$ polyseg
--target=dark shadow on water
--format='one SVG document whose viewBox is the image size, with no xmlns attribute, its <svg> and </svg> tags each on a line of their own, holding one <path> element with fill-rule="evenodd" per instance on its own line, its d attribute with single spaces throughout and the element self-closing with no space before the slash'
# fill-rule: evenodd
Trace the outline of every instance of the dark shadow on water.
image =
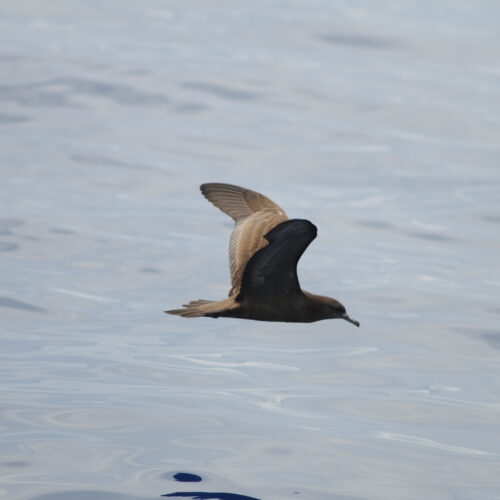
<svg viewBox="0 0 500 500">
<path fill-rule="evenodd" d="M 177 481 L 184 482 L 198 482 L 202 481 L 202 478 L 196 474 L 179 472 L 173 475 L 173 479 Z"/>
<path fill-rule="evenodd" d="M 141 91 L 128 86 L 93 80 L 73 78 L 55 80 L 56 82 L 67 86 L 73 92 L 84 94 L 93 95 L 107 98 L 121 104 L 130 105 L 154 105 L 169 102 L 169 99 L 162 95 L 155 93 Z"/>
<path fill-rule="evenodd" d="M 0 307 L 6 307 L 16 309 L 33 312 L 46 312 L 46 310 L 42 308 L 20 301 L 19 300 L 7 297 L 0 297 Z"/>
<path fill-rule="evenodd" d="M 331 44 L 355 47 L 356 48 L 383 49 L 399 48 L 403 45 L 394 40 L 386 38 L 370 35 L 347 33 L 334 33 L 332 34 L 323 34 L 318 36 L 319 39 L 323 41 Z"/>
<path fill-rule="evenodd" d="M 71 490 L 44 494 L 33 496 L 28 500 L 151 500 L 153 497 L 140 497 L 119 493 L 108 492 L 99 490 Z M 190 498 L 193 500 L 262 500 L 255 497 L 246 496 L 232 493 L 216 492 L 211 493 L 207 492 L 178 492 L 162 495 L 163 497 L 178 498 Z M 328 498 L 338 500 L 368 500 L 360 497 L 356 497 L 340 495 L 336 496 L 328 496 Z M 300 492 L 294 491 L 290 498 L 300 498 Z"/>
<path fill-rule="evenodd" d="M 211 499 L 216 500 L 261 500 L 253 497 L 231 493 L 217 492 L 177 492 L 175 493 L 161 495 L 164 497 L 188 497 L 194 500 L 207 500 Z"/>
<path fill-rule="evenodd" d="M 0 242 L 0 252 L 4 252 L 13 251 L 17 250 L 19 247 L 17 244 L 9 242 Z"/>
<path fill-rule="evenodd" d="M 163 104 L 171 101 L 166 96 L 156 93 L 143 91 L 124 85 L 88 79 L 74 78 L 60 78 L 17 85 L 0 85 L 0 99 L 17 103 L 21 105 L 34 106 L 65 107 L 75 106 L 71 98 L 77 95 L 95 96 L 110 100 L 119 104 L 133 106 L 143 106 Z"/>
<path fill-rule="evenodd" d="M 15 461 L 11 461 L 1 462 L 0 465 L 7 467 L 11 467 L 15 468 L 20 467 L 25 467 L 30 465 L 30 463 L 26 461 L 14 460 Z"/>
<path fill-rule="evenodd" d="M 28 116 L 12 114 L 2 113 L 0 113 L 0 124 L 9 124 L 24 123 L 30 121 L 30 119 Z"/>
<path fill-rule="evenodd" d="M 30 500 L 151 500 L 152 497 L 140 497 L 119 493 L 115 493 L 97 490 L 79 490 L 74 491 L 66 491 L 50 493 L 35 496 L 30 498 Z M 194 492 L 178 492 L 161 496 L 166 497 L 181 497 L 202 500 L 209 499 L 218 500 L 261 500 L 254 497 L 229 493 L 216 493 Z"/>
<path fill-rule="evenodd" d="M 458 241 L 454 239 L 444 235 L 434 233 L 422 232 L 408 232 L 407 234 L 414 237 L 421 239 L 433 241 L 448 242 L 455 242 Z"/>
<path fill-rule="evenodd" d="M 481 336 L 483 340 L 496 349 L 500 349 L 500 333 L 485 333 L 481 335 Z"/>
<path fill-rule="evenodd" d="M 500 349 L 500 330 L 491 329 L 485 328 L 457 327 L 452 329 L 459 333 L 468 335 L 475 338 L 480 340 L 486 343 L 490 346 L 496 349 Z"/>
<path fill-rule="evenodd" d="M 146 273 L 161 273 L 162 271 L 156 268 L 152 267 L 144 267 L 140 269 L 141 272 Z"/>
<path fill-rule="evenodd" d="M 183 103 L 175 106 L 174 111 L 178 113 L 196 113 L 208 110 L 210 108 L 209 107 L 202 104 L 196 103 Z"/>
<path fill-rule="evenodd" d="M 208 93 L 223 98 L 233 100 L 253 100 L 258 98 L 259 94 L 255 92 L 232 88 L 220 85 L 210 83 L 190 81 L 186 81 L 181 84 L 182 87 L 192 90 Z"/>
<path fill-rule="evenodd" d="M 487 215 L 483 217 L 483 221 L 484 219 L 485 221 L 497 224 L 500 224 L 500 215 Z"/>
<path fill-rule="evenodd" d="M 197 500 L 211 499 L 226 500 L 260 500 L 258 498 L 233 493 L 219 492 L 176 492 L 172 493 L 168 493 L 161 496 L 166 497 L 188 497 Z M 164 477 L 170 479 L 172 478 L 177 481 L 184 482 L 202 482 L 202 477 L 196 474 L 183 472 L 177 472 L 176 474 L 168 473 L 161 477 Z"/>
</svg>

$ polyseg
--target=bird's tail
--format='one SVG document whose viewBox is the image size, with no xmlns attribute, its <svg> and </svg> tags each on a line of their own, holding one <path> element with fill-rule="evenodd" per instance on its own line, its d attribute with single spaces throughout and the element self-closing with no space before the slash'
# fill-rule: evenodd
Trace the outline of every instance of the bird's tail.
<svg viewBox="0 0 500 500">
<path fill-rule="evenodd" d="M 227 299 L 222 301 L 200 300 L 192 301 L 187 304 L 184 304 L 182 309 L 177 309 L 165 311 L 165 313 L 191 318 L 192 317 L 201 317 L 203 316 L 216 317 L 230 306 Z"/>
</svg>

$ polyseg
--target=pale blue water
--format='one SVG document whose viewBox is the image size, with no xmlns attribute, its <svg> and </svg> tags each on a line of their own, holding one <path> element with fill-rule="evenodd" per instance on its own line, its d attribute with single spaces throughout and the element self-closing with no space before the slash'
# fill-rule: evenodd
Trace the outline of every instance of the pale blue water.
<svg viewBox="0 0 500 500">
<path fill-rule="evenodd" d="M 265 500 L 500 499 L 500 231 L 500 9 L 496 1 L 395 2 L 322 0 L 231 2 L 21 0 L 0 6 L 0 158 L 0 247 L 1 381 L 0 498 L 39 500 L 145 500 L 176 492 L 225 492 Z M 229 289 L 226 250 L 231 221 L 202 198 L 197 185 L 212 181 L 229 182 L 260 190 L 282 205 L 292 217 L 308 218 L 318 226 L 319 236 L 304 255 L 299 271 L 304 288 L 340 299 L 362 328 L 338 320 L 296 325 L 218 319 L 183 320 L 161 312 L 196 298 L 221 299 Z M 178 471 L 202 477 L 196 484 L 173 480 Z"/>
</svg>

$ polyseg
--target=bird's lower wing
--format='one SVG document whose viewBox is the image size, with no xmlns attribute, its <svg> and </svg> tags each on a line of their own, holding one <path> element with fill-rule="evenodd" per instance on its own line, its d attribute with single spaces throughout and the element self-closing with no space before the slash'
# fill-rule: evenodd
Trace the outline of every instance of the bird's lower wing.
<svg viewBox="0 0 500 500">
<path fill-rule="evenodd" d="M 317 235 L 317 227 L 307 220 L 293 219 L 282 222 L 271 229 L 264 237 L 269 243 L 252 255 L 244 269 L 239 294 L 236 300 L 240 301 L 245 299 L 254 297 L 261 301 L 265 301 L 267 297 L 273 297 L 293 294 L 301 292 L 297 274 L 297 264 L 302 254 Z"/>
<path fill-rule="evenodd" d="M 237 222 L 231 236 L 229 246 L 229 258 L 231 277 L 231 283 L 232 287 L 229 296 L 238 294 L 244 270 L 250 258 L 259 250 L 268 244 L 268 240 L 264 236 L 276 226 L 287 220 L 287 215 L 274 209 L 265 209 L 257 212 L 244 219 Z"/>
</svg>

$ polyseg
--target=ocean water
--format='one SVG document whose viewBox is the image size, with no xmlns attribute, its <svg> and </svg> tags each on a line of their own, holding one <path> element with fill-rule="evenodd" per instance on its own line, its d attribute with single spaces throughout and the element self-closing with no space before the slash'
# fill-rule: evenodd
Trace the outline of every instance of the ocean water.
<svg viewBox="0 0 500 500">
<path fill-rule="evenodd" d="M 12 500 L 141 500 L 172 497 L 275 500 L 500 499 L 500 39 L 498 2 L 484 0 L 427 2 L 314 0 L 233 2 L 229 1 L 23 0 L 2 4 L 0 20 L 0 309 L 1 343 L 0 497 Z M 220 319 L 182 319 L 162 313 L 191 299 L 223 299 L 229 288 L 226 248 L 232 221 L 200 196 L 197 185 L 210 181 L 228 182 L 259 190 L 281 204 L 290 216 L 310 219 L 320 232 L 300 262 L 299 275 L 303 288 L 340 299 L 361 328 L 339 320 L 297 325 Z"/>
</svg>

